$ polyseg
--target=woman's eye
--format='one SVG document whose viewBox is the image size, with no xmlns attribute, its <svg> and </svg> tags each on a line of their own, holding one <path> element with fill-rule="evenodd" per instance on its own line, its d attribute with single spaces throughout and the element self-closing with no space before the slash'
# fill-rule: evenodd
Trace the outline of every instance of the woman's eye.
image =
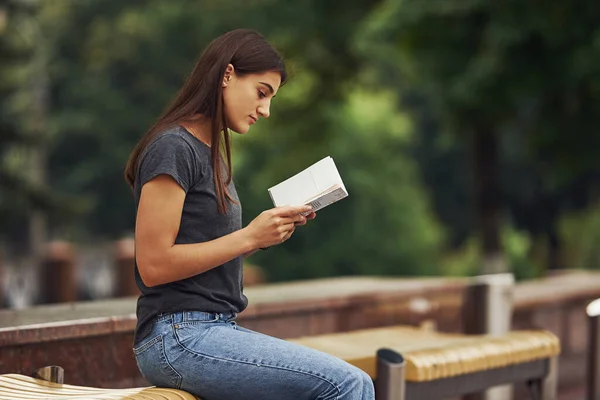
<svg viewBox="0 0 600 400">
<path fill-rule="evenodd" d="M 264 92 L 260 91 L 258 92 L 259 94 L 259 98 L 263 98 L 267 96 L 266 95 Z"/>
</svg>

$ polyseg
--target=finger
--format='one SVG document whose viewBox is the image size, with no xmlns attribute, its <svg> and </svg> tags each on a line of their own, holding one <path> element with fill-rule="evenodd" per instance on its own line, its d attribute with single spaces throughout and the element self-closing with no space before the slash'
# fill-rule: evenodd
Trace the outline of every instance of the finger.
<svg viewBox="0 0 600 400">
<path fill-rule="evenodd" d="M 316 218 L 316 214 L 315 212 L 311 212 L 310 214 L 306 216 L 306 217 L 307 220 L 311 220 L 315 218 Z"/>
<path fill-rule="evenodd" d="M 294 228 L 295 224 L 295 222 L 293 219 L 289 219 L 284 222 L 282 222 L 279 226 L 280 231 L 287 231 Z"/>
<path fill-rule="evenodd" d="M 291 229 L 282 239 L 281 241 L 282 243 L 286 241 L 291 237 L 294 232 L 294 229 Z"/>
<path fill-rule="evenodd" d="M 295 226 L 301 226 L 306 224 L 307 220 L 307 218 L 299 215 L 298 218 L 295 219 Z"/>
<path fill-rule="evenodd" d="M 303 213 L 310 212 L 312 209 L 312 207 L 303 205 L 304 206 L 289 206 L 279 207 L 274 210 L 276 210 L 276 214 L 283 217 L 284 216 L 290 217 Z"/>
<path fill-rule="evenodd" d="M 305 221 L 306 217 L 303 216 L 299 214 L 298 214 L 288 217 L 280 217 L 279 220 L 279 224 L 287 224 L 291 223 L 296 224 Z"/>
<path fill-rule="evenodd" d="M 295 226 L 293 223 L 285 226 L 280 226 L 275 234 L 275 240 L 279 241 L 280 243 L 283 242 L 284 238 L 291 234 L 295 228 Z"/>
</svg>

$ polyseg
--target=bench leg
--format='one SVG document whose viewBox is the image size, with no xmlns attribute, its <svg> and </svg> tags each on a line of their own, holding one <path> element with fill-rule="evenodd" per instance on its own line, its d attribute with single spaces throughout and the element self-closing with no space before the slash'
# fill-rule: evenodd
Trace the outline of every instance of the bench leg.
<svg viewBox="0 0 600 400">
<path fill-rule="evenodd" d="M 548 372 L 546 376 L 538 380 L 528 382 L 532 400 L 557 400 L 558 368 L 558 356 L 548 359 Z"/>
<path fill-rule="evenodd" d="M 37 379 L 60 384 L 64 384 L 64 368 L 57 366 L 47 366 L 39 369 L 34 372 L 33 377 Z"/>
<path fill-rule="evenodd" d="M 388 349 L 380 349 L 377 353 L 377 367 L 375 385 L 376 400 L 406 400 L 405 395 L 405 361 L 403 357 L 395 351 Z"/>
<path fill-rule="evenodd" d="M 540 400 L 556 400 L 557 396 L 558 378 L 558 355 L 548 360 L 549 368 L 548 373 L 541 383 L 541 387 Z"/>
<path fill-rule="evenodd" d="M 587 369 L 586 373 L 587 377 L 587 387 L 586 400 L 600 400 L 600 300 L 595 300 L 589 304 L 586 310 L 588 318 L 588 340 L 587 363 Z"/>
</svg>

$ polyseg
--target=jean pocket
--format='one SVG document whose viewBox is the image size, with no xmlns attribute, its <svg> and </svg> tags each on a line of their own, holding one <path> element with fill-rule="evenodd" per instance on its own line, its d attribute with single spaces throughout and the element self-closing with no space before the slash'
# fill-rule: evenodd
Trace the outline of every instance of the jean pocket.
<svg viewBox="0 0 600 400">
<path fill-rule="evenodd" d="M 141 344 L 133 349 L 136 358 L 136 362 L 141 373 L 147 381 L 153 385 L 160 387 L 166 387 L 180 389 L 182 380 L 182 376 L 176 371 L 168 360 L 165 352 L 163 335 L 162 334 Z"/>
<path fill-rule="evenodd" d="M 190 321 L 183 323 L 174 324 L 173 328 L 175 337 L 179 345 L 189 350 L 197 348 L 200 346 L 200 342 L 207 336 L 214 327 L 222 324 L 216 320 L 214 321 Z"/>
</svg>

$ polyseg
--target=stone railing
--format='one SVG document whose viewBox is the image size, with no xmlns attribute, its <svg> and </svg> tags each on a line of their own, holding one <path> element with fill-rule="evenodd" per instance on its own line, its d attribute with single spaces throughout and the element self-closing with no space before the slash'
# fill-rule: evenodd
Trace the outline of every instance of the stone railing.
<svg viewBox="0 0 600 400">
<path fill-rule="evenodd" d="M 461 312 L 468 283 L 467 279 L 419 279 L 351 277 L 265 285 L 248 288 L 246 292 L 250 300 L 250 307 L 238 317 L 241 325 L 278 337 L 287 338 L 395 324 L 419 325 L 432 324 L 440 331 L 457 332 L 462 330 Z M 40 366 L 56 364 L 64 367 L 70 383 L 107 387 L 127 387 L 147 384 L 138 373 L 131 351 L 132 335 L 135 324 L 135 296 L 111 300 L 38 306 L 23 310 L 0 310 L 0 373 L 17 372 L 28 374 Z M 585 306 L 590 300 L 600 297 L 600 273 L 572 272 L 536 281 L 517 283 L 515 290 L 513 305 L 513 328 L 546 328 L 561 337 L 564 349 L 560 362 L 560 389 L 564 391 L 584 385 L 586 341 Z"/>
<path fill-rule="evenodd" d="M 461 301 L 463 282 L 459 280 L 433 279 L 395 279 L 362 277 L 358 278 L 341 278 L 266 285 L 249 288 L 245 291 L 251 304 L 239 317 L 239 323 L 249 328 L 279 337 L 286 338 L 398 323 L 419 324 L 424 316 L 438 318 L 442 325 L 453 325 L 452 312 Z M 69 383 L 118 387 L 143 384 L 131 353 L 132 335 L 135 324 L 135 297 L 119 299 L 38 306 L 22 310 L 0 310 L 0 373 L 14 372 L 27 373 L 40 366 L 54 364 L 63 366 L 69 377 Z"/>
</svg>

